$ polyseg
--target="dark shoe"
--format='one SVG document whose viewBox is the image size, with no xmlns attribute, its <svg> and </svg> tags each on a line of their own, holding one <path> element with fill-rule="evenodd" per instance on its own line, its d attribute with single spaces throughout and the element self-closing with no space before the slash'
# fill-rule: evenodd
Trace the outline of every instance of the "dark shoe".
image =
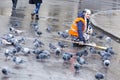
<svg viewBox="0 0 120 80">
<path fill-rule="evenodd" d="M 31 13 L 31 19 L 35 19 L 34 18 L 35 13 Z"/>
<path fill-rule="evenodd" d="M 39 20 L 39 15 L 36 15 L 36 20 Z"/>
</svg>

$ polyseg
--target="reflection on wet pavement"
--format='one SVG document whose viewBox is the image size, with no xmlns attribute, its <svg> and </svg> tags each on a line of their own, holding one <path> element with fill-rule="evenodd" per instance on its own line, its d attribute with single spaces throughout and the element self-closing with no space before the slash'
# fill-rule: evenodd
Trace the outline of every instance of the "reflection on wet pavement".
<svg viewBox="0 0 120 80">
<path fill-rule="evenodd" d="M 9 14 L 5 14 L 3 9 L 2 8 L 3 12 L 1 10 L 1 14 L 2 18 L 0 19 L 4 19 L 3 23 L 1 24 L 8 24 L 8 25 L 4 25 L 0 28 L 5 28 L 1 30 L 3 30 L 3 33 L 7 33 L 8 32 L 8 28 L 9 26 L 10 25 L 15 28 L 19 28 L 21 30 L 25 30 L 25 32 L 24 34 L 18 36 L 23 36 L 27 39 L 25 45 L 23 44 L 22 43 L 23 47 L 28 47 L 32 49 L 33 49 L 33 45 L 32 41 L 36 38 L 40 39 L 45 45 L 44 47 L 40 48 L 41 50 L 44 49 L 48 49 L 48 45 L 49 43 L 53 43 L 57 44 L 57 41 L 53 40 L 54 37 L 58 36 L 57 32 L 60 31 L 64 31 L 69 28 L 73 20 L 77 16 L 78 6 L 78 0 L 44 0 L 44 2 L 41 7 L 40 12 L 40 20 L 31 20 L 31 13 L 29 13 L 33 10 L 33 6 L 31 5 L 29 5 L 30 7 L 26 9 L 24 8 L 17 8 L 17 10 L 12 12 L 12 16 L 11 14 L 10 16 L 11 12 L 9 9 Z M 14 67 L 14 65 L 9 62 L 7 62 L 5 63 L 7 64 L 1 63 L 5 61 L 1 60 L 0 59 L 1 66 L 10 64 L 9 66 L 15 70 L 13 70 L 15 73 L 15 75 L 13 75 L 8 79 L 14 80 L 18 79 L 16 80 L 39 80 L 41 77 L 41 80 L 51 80 L 49 79 L 58 80 L 68 80 L 66 79 L 75 80 L 77 79 L 82 80 L 88 78 L 90 79 L 88 80 L 94 80 L 94 74 L 97 70 L 99 71 L 102 66 L 103 65 L 97 63 L 101 63 L 100 59 L 97 55 L 96 57 L 98 58 L 94 59 L 91 59 L 91 58 L 87 61 L 90 61 L 89 66 L 82 66 L 84 67 L 80 70 L 80 74 L 77 76 L 73 76 L 74 72 L 73 67 L 69 66 L 70 65 L 64 66 L 62 64 L 63 62 L 61 58 L 55 58 L 53 53 L 49 60 L 44 63 L 38 62 L 36 61 L 35 56 L 34 57 L 32 53 L 30 56 L 24 56 L 24 59 L 28 61 L 25 62 L 25 64 L 21 65 L 23 67 L 20 69 L 14 69 L 13 65 Z M 42 31 L 43 34 L 40 36 L 39 37 L 35 35 L 36 27 L 38 31 Z M 46 31 L 45 31 L 48 26 L 49 28 L 49 26 L 54 30 L 50 33 Z M 86 4 L 81 8 L 82 10 L 86 5 L 91 4 L 86 1 Z M 70 51 L 68 47 L 66 50 L 67 51 L 72 52 L 72 48 Z M 28 1 L 24 0 L 23 1 L 27 3 L 27 2 Z M 112 77 L 110 80 L 114 80 Z M 6 18 L 3 18 L 7 16 L 7 20 Z M 22 56 L 23 58 L 23 55 L 20 55 L 20 57 Z M 70 48 L 72 44 L 71 43 Z M 74 52 L 76 52 L 75 49 Z M 3 56 L 3 54 L 0 55 Z M 80 0 L 83 1 L 85 0 Z M 88 76 L 90 77 L 85 77 Z M 2 23 L 2 20 L 1 21 Z M 7 32 L 4 32 L 5 31 Z"/>
<path fill-rule="evenodd" d="M 10 16 L 11 14 L 11 8 L 0 8 L 0 15 L 6 16 Z"/>
</svg>

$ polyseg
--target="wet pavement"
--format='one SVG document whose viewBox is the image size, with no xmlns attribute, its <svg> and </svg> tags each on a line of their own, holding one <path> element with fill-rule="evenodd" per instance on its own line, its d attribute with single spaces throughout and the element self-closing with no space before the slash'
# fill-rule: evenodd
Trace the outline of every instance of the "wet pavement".
<svg viewBox="0 0 120 80">
<path fill-rule="evenodd" d="M 117 40 L 120 44 L 120 31 L 119 33 L 120 27 L 119 28 L 120 25 L 118 24 L 120 19 L 118 18 L 120 18 L 119 14 L 120 16 L 120 11 L 118 10 L 109 10 L 105 11 L 102 11 L 97 13 L 93 15 L 92 16 L 91 21 L 93 25 L 103 30 L 113 36 L 117 38 L 116 42 Z"/>
<path fill-rule="evenodd" d="M 78 9 L 78 5 L 80 0 L 44 0 L 42 5 L 41 6 L 39 16 L 40 14 L 40 19 L 39 21 L 33 20 L 31 20 L 31 15 L 30 15 L 33 10 L 35 6 L 33 5 L 28 4 L 28 1 L 24 0 L 19 0 L 18 4 L 17 9 L 16 11 L 12 11 L 11 8 L 11 1 L 9 0 L 4 0 L 3 3 L 0 3 L 0 30 L 1 30 L 0 35 L 1 36 L 10 32 L 8 27 L 12 26 L 16 29 L 23 31 L 24 31 L 23 34 L 17 35 L 13 35 L 17 38 L 21 37 L 25 37 L 25 44 L 22 44 L 23 47 L 27 47 L 34 50 L 32 41 L 36 38 L 40 40 L 45 44 L 40 50 L 44 49 L 49 50 L 49 46 L 48 48 L 49 43 L 53 43 L 53 44 L 57 45 L 57 41 L 52 38 L 57 37 L 58 37 L 57 31 L 64 31 L 67 29 L 69 29 L 71 24 L 73 20 L 77 15 Z M 120 60 L 119 58 L 120 54 L 118 54 L 120 51 L 119 49 L 120 45 L 113 40 L 112 39 L 110 46 L 112 46 L 116 54 L 112 59 L 112 63 L 107 72 L 104 70 L 100 56 L 96 55 L 93 58 L 90 53 L 87 59 L 89 63 L 88 65 L 84 65 L 80 70 L 80 73 L 77 75 L 74 74 L 73 63 L 72 65 L 68 64 L 67 65 L 63 65 L 63 61 L 61 57 L 55 57 L 54 53 L 50 55 L 52 56 L 45 62 L 41 62 L 37 61 L 34 54 L 30 54 L 29 56 L 23 56 L 23 54 L 19 53 L 16 56 L 20 57 L 26 61 L 22 64 L 18 65 L 19 67 L 20 68 L 16 68 L 16 67 L 12 60 L 5 61 L 5 58 L 4 53 L 6 49 L 10 49 L 13 47 L 9 46 L 2 46 L 0 52 L 0 70 L 5 66 L 9 67 L 13 73 L 7 76 L 6 78 L 1 72 L 0 75 L 0 79 L 3 80 L 52 80 L 68 80 L 66 79 L 73 80 L 78 80 L 76 79 L 83 80 L 96 80 L 94 77 L 95 73 L 100 71 L 101 72 L 105 74 L 105 79 L 103 80 L 118 80 L 119 78 L 120 70 L 118 66 L 120 66 Z M 42 32 L 41 36 L 36 35 L 36 34 L 32 25 L 34 25 L 35 24 L 39 25 L 38 26 L 38 30 Z M 71 43 L 68 48 L 63 49 L 64 51 L 69 52 L 75 53 L 78 49 L 77 50 L 71 47 Z M 104 40 L 105 39 L 102 40 L 96 39 L 94 36 L 92 40 L 98 42 L 96 43 L 103 44 L 105 47 Z M 48 27 L 52 27 L 52 32 L 50 33 L 46 31 L 47 26 Z M 82 2 L 81 4 L 83 5 L 82 3 L 86 4 L 88 8 L 92 8 L 96 11 L 93 7 L 88 7 L 90 4 Z M 101 34 L 101 32 L 97 31 L 95 31 L 99 34 Z M 4 4 L 9 4 L 5 7 Z M 104 37 L 108 36 L 104 34 Z M 83 9 L 84 5 L 81 9 Z M 86 0 L 83 1 L 87 2 Z"/>
<path fill-rule="evenodd" d="M 118 23 L 120 16 L 119 17 L 120 2 L 119 0 L 105 0 L 107 1 L 103 0 L 95 0 L 91 1 L 87 0 L 80 0 L 79 3 L 80 4 L 79 7 L 79 11 L 83 10 L 85 8 L 91 9 L 95 14 L 91 16 L 91 21 L 94 26 L 104 31 L 106 32 L 104 33 L 106 33 L 114 38 L 116 38 L 114 39 L 118 42 L 120 42 L 120 38 L 119 27 L 120 25 Z M 96 13 L 97 12 L 99 13 Z"/>
</svg>

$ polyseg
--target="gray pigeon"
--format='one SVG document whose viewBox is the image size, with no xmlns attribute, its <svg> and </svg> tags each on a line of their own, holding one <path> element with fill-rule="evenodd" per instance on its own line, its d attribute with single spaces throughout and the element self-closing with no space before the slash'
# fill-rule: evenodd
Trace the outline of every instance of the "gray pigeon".
<svg viewBox="0 0 120 80">
<path fill-rule="evenodd" d="M 15 50 L 16 48 L 17 53 L 21 51 L 22 50 L 22 46 L 18 44 L 16 45 L 14 45 Z"/>
<path fill-rule="evenodd" d="M 39 27 L 38 25 L 33 25 L 33 27 L 34 31 L 38 31 Z"/>
<path fill-rule="evenodd" d="M 105 39 L 106 43 L 110 44 L 112 40 L 110 37 L 106 37 Z"/>
<path fill-rule="evenodd" d="M 17 65 L 22 64 L 24 61 L 19 57 L 13 57 L 13 62 Z"/>
<path fill-rule="evenodd" d="M 97 53 L 102 57 L 103 60 L 111 59 L 111 54 L 109 52 L 103 51 L 101 51 Z"/>
<path fill-rule="evenodd" d="M 14 35 L 10 34 L 7 34 L 2 37 L 2 38 L 8 41 L 9 42 L 13 37 L 14 39 Z"/>
<path fill-rule="evenodd" d="M 115 54 L 115 53 L 112 48 L 113 47 L 110 47 L 105 50 L 105 51 L 112 54 L 112 55 Z"/>
<path fill-rule="evenodd" d="M 44 51 L 45 50 L 41 50 L 35 49 L 37 50 L 33 50 L 32 53 L 36 55 L 38 55 Z"/>
<path fill-rule="evenodd" d="M 50 57 L 50 55 L 49 51 L 45 50 L 43 52 L 36 56 L 36 59 L 40 59 L 38 60 L 44 61 Z"/>
<path fill-rule="evenodd" d="M 104 34 L 99 34 L 101 35 L 97 35 L 96 38 L 99 38 L 97 39 L 102 40 L 104 38 Z"/>
<path fill-rule="evenodd" d="M 88 54 L 88 52 L 85 48 L 84 50 L 82 50 L 76 53 L 77 54 L 75 55 L 80 57 L 84 55 L 85 56 L 89 55 Z"/>
<path fill-rule="evenodd" d="M 59 31 L 58 34 L 59 35 L 63 38 L 68 38 L 69 36 L 70 35 L 66 32 L 63 32 Z"/>
<path fill-rule="evenodd" d="M 55 50 L 56 49 L 56 45 L 55 47 L 52 43 L 49 43 L 49 46 L 50 50 Z"/>
<path fill-rule="evenodd" d="M 12 57 L 13 55 L 11 50 L 7 49 L 6 49 L 4 54 L 6 58 L 6 60 Z"/>
<path fill-rule="evenodd" d="M 31 52 L 29 48 L 23 48 L 22 51 L 24 54 L 25 56 L 26 54 L 26 56 L 30 54 Z"/>
<path fill-rule="evenodd" d="M 44 43 L 37 39 L 36 38 L 33 42 L 34 47 L 37 48 L 41 47 L 45 44 Z"/>
<path fill-rule="evenodd" d="M 66 52 L 64 53 L 63 53 L 62 57 L 65 63 L 69 61 L 73 56 L 73 54 Z"/>
<path fill-rule="evenodd" d="M 85 61 L 85 59 L 81 57 L 77 57 L 76 59 L 79 64 L 81 65 L 85 64 L 89 64 Z"/>
<path fill-rule="evenodd" d="M 60 41 L 59 43 L 58 41 L 58 46 L 60 46 L 62 48 L 68 47 L 67 43 L 62 41 Z"/>
<path fill-rule="evenodd" d="M 35 34 L 38 36 L 42 35 L 42 32 L 37 30 L 36 32 L 35 30 Z"/>
<path fill-rule="evenodd" d="M 75 73 L 78 73 L 81 67 L 82 66 L 78 63 L 75 63 L 74 65 Z"/>
<path fill-rule="evenodd" d="M 104 60 L 103 63 L 106 68 L 110 65 L 110 60 Z"/>
<path fill-rule="evenodd" d="M 55 53 L 57 56 L 61 56 L 59 55 L 62 54 L 61 47 L 60 49 L 59 47 L 55 49 Z"/>
<path fill-rule="evenodd" d="M 8 75 L 11 73 L 11 72 L 9 68 L 7 67 L 3 67 L 1 71 L 3 73 L 1 74 Z"/>
<path fill-rule="evenodd" d="M 18 39 L 18 43 L 26 44 L 25 43 L 25 37 L 22 37 Z"/>
<path fill-rule="evenodd" d="M 51 32 L 53 28 L 50 26 L 46 28 L 46 31 L 50 33 Z"/>
<path fill-rule="evenodd" d="M 98 80 L 104 79 L 104 74 L 103 74 L 99 72 L 95 74 L 95 78 Z"/>
<path fill-rule="evenodd" d="M 93 54 L 96 54 L 97 52 L 94 47 L 90 47 L 89 51 Z"/>
<path fill-rule="evenodd" d="M 14 38 L 13 38 L 9 41 L 13 44 L 11 45 L 15 45 L 19 44 L 19 43 L 18 39 Z"/>
</svg>

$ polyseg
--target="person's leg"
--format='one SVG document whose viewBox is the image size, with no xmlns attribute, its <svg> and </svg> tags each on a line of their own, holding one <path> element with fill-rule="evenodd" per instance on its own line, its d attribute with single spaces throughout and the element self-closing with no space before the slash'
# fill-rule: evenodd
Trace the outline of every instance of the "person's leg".
<svg viewBox="0 0 120 80">
<path fill-rule="evenodd" d="M 41 3 L 36 3 L 35 5 L 36 7 L 31 15 L 32 17 L 33 20 L 34 18 L 35 13 L 36 14 L 36 18 L 38 21 L 39 17 L 40 16 L 38 16 Z"/>
<path fill-rule="evenodd" d="M 17 4 L 17 0 L 12 0 L 13 5 L 12 8 L 13 10 L 16 9 Z"/>
<path fill-rule="evenodd" d="M 36 3 L 36 8 L 35 11 L 37 15 L 39 12 L 40 7 L 41 3 Z"/>
<path fill-rule="evenodd" d="M 36 10 L 35 8 L 36 14 L 36 20 L 39 20 L 39 11 L 41 4 L 42 3 L 37 3 L 36 6 Z"/>
</svg>

